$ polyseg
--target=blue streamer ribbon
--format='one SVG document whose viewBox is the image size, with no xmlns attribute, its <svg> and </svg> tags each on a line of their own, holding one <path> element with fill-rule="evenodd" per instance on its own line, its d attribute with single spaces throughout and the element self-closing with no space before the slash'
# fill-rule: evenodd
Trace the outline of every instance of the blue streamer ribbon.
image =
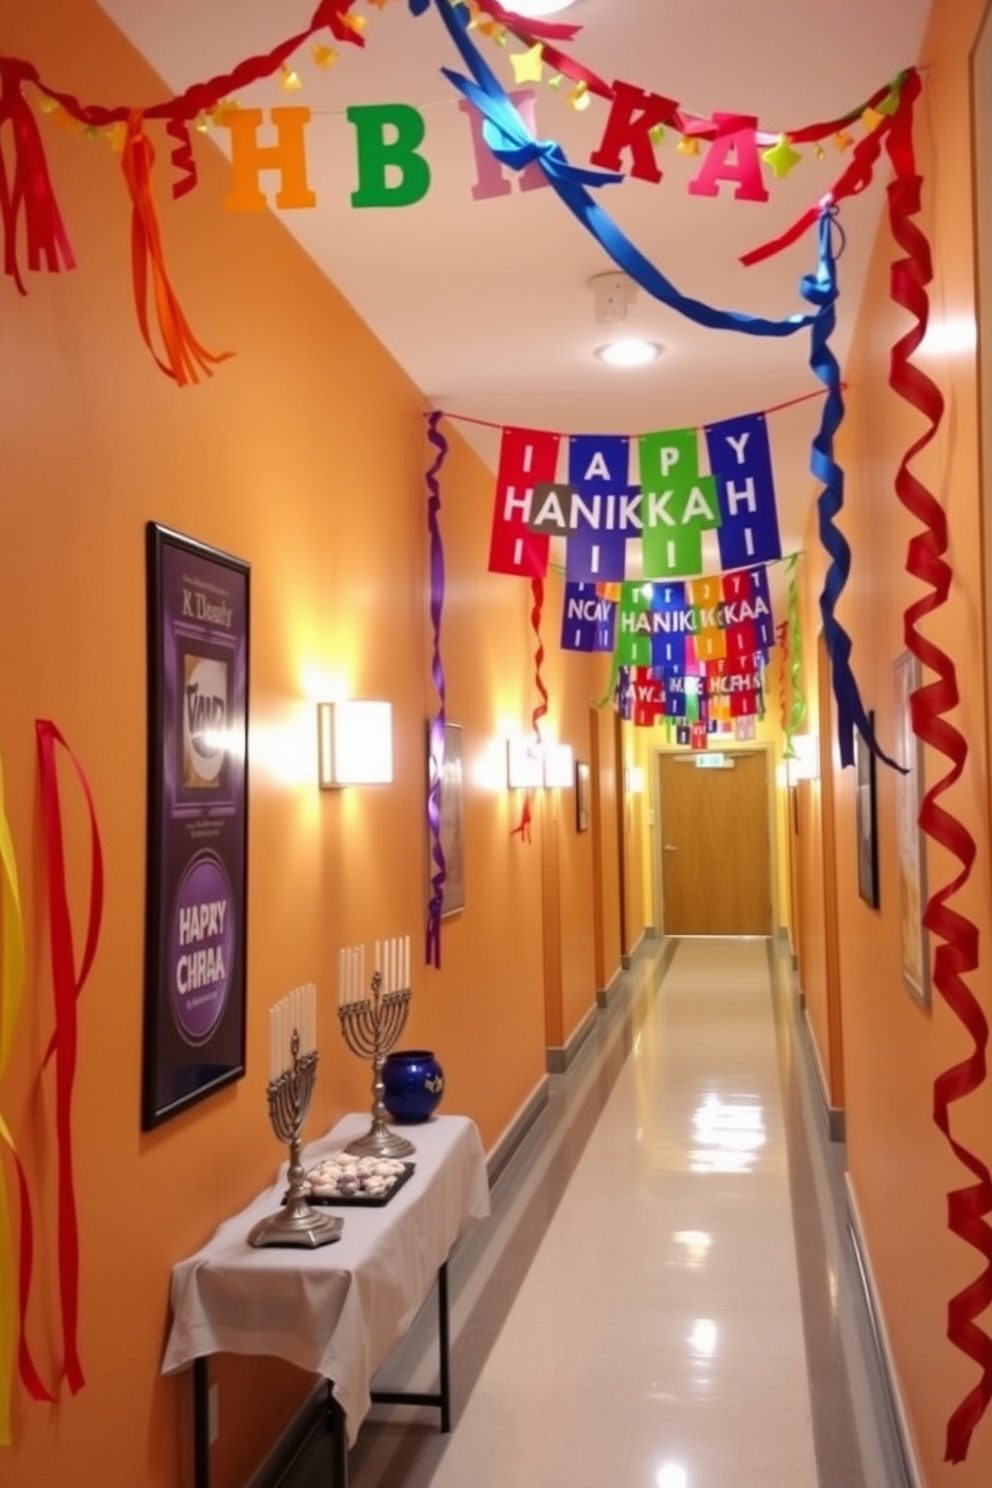
<svg viewBox="0 0 992 1488">
<path fill-rule="evenodd" d="M 467 9 L 444 0 L 434 0 L 435 8 L 475 81 L 443 67 L 442 72 L 483 115 L 483 137 L 497 159 L 516 171 L 536 162 L 561 200 L 620 268 L 647 292 L 682 315 L 706 327 L 768 337 L 786 337 L 815 323 L 822 310 L 809 314 L 798 313 L 778 321 L 739 312 L 723 311 L 681 293 L 621 230 L 585 189 L 622 182 L 624 175 L 594 171 L 571 165 L 559 143 L 538 140 L 532 135 L 514 104 L 466 34 Z M 428 8 L 429 0 L 409 0 L 412 13 L 419 16 Z"/>
<path fill-rule="evenodd" d="M 443 890 L 447 875 L 447 866 L 441 840 L 441 814 L 440 801 L 445 751 L 446 695 L 444 671 L 440 651 L 440 631 L 444 597 L 445 579 L 443 544 L 438 516 L 441 500 L 438 476 L 448 452 L 448 442 L 438 429 L 441 411 L 432 411 L 428 417 L 428 438 L 438 452 L 425 477 L 430 494 L 428 505 L 428 521 L 430 537 L 430 610 L 433 631 L 432 678 L 439 701 L 438 710 L 430 724 L 429 737 L 430 776 L 427 806 L 428 827 L 434 871 L 431 877 L 432 891 L 428 906 L 425 959 L 427 964 L 441 969 L 441 919 L 443 907 Z"/>
<path fill-rule="evenodd" d="M 812 326 L 810 366 L 826 389 L 819 430 L 812 440 L 810 469 L 822 488 L 817 501 L 819 538 L 831 559 L 820 598 L 824 637 L 831 667 L 832 684 L 837 706 L 837 731 L 842 767 L 854 764 L 854 729 L 877 757 L 899 771 L 902 767 L 882 751 L 876 740 L 850 664 L 852 641 L 834 612 L 849 575 L 851 558 L 849 543 L 834 521 L 844 505 L 844 472 L 834 458 L 833 441 L 844 415 L 839 366 L 828 341 L 836 324 L 837 280 L 833 238 L 837 207 L 827 207 L 819 218 L 819 264 L 816 274 L 803 276 L 802 295 L 819 309 Z"/>
</svg>

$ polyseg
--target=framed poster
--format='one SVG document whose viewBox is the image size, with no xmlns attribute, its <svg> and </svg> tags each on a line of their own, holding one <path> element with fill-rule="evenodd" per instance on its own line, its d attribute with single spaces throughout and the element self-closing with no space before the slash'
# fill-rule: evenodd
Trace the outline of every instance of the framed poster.
<svg viewBox="0 0 992 1488">
<path fill-rule="evenodd" d="M 898 762 L 907 768 L 908 774 L 896 774 L 896 807 L 902 976 L 907 989 L 923 1007 L 930 1007 L 930 963 L 928 935 L 922 923 L 922 916 L 927 897 L 923 844 L 918 819 L 924 793 L 922 748 L 912 729 L 910 697 L 920 684 L 919 661 L 908 652 L 903 652 L 894 664 L 896 703 L 896 742 Z"/>
<path fill-rule="evenodd" d="M 591 818 L 590 814 L 591 768 L 588 762 L 577 761 L 575 766 L 576 774 L 575 780 L 576 788 L 576 832 L 583 832 L 589 830 Z"/>
<path fill-rule="evenodd" d="M 876 801 L 876 763 L 874 754 L 856 729 L 853 737 L 856 773 L 856 811 L 858 888 L 861 899 L 873 909 L 879 906 Z M 874 713 L 869 711 L 867 715 L 871 729 L 874 734 Z"/>
<path fill-rule="evenodd" d="M 444 757 L 440 794 L 440 841 L 445 858 L 446 876 L 442 893 L 443 902 L 442 917 L 461 911 L 465 906 L 465 884 L 462 745 L 462 726 L 445 722 Z"/>
<path fill-rule="evenodd" d="M 148 795 L 142 1127 L 147 1131 L 245 1073 L 248 665 L 249 661 L 249 566 L 245 562 L 151 522 L 146 529 L 148 617 Z"/>
</svg>

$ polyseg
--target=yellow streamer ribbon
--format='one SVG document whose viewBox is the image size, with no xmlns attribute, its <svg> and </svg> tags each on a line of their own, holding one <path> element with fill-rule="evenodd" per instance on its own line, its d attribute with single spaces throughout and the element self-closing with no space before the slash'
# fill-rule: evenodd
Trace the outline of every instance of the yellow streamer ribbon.
<svg viewBox="0 0 992 1488">
<path fill-rule="evenodd" d="M 8 1064 L 23 995 L 25 960 L 24 937 L 16 859 L 5 807 L 3 767 L 0 759 L 0 901 L 2 905 L 2 954 L 0 958 L 0 1084 Z M 17 1292 L 15 1276 L 15 1254 L 3 1165 L 0 1161 L 0 1447 L 12 1444 L 11 1403 L 17 1339 Z M 0 1140 L 17 1159 L 15 1144 L 6 1123 L 0 1113 Z"/>
<path fill-rule="evenodd" d="M 798 555 L 794 555 L 789 562 L 790 579 L 788 595 L 788 619 L 789 663 L 792 703 L 787 730 L 787 754 L 792 748 L 792 741 L 795 734 L 801 727 L 806 718 L 806 701 L 802 686 L 802 638 L 798 596 L 798 586 L 797 573 Z"/>
</svg>

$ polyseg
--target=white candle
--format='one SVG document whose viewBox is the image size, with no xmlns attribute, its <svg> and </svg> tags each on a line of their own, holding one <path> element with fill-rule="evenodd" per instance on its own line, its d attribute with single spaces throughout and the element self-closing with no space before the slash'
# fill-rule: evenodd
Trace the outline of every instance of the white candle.
<svg viewBox="0 0 992 1488">
<path fill-rule="evenodd" d="M 403 960 L 403 972 L 402 983 L 404 990 L 409 990 L 410 986 L 410 938 L 408 934 L 404 939 Z"/>
<path fill-rule="evenodd" d="M 381 973 L 381 943 L 377 939 L 375 942 L 375 952 L 374 973 Z"/>
<path fill-rule="evenodd" d="M 269 1040 L 270 1044 L 269 1057 L 269 1080 L 270 1084 L 275 1078 L 275 1042 L 274 1019 L 274 1011 L 270 1006 L 270 1017 L 269 1021 L 270 1025 L 270 1036 Z"/>
<path fill-rule="evenodd" d="M 359 999 L 364 1000 L 366 992 L 365 969 L 365 947 L 363 943 L 359 949 Z"/>
</svg>

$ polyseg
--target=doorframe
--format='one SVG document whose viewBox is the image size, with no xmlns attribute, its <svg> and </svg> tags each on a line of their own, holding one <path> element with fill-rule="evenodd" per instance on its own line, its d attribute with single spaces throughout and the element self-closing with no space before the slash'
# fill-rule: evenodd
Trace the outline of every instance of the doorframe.
<svg viewBox="0 0 992 1488">
<path fill-rule="evenodd" d="M 774 940 L 779 928 L 779 847 L 776 787 L 776 757 L 774 744 L 766 740 L 754 740 L 713 751 L 736 755 L 763 754 L 765 758 L 765 785 L 769 849 L 770 937 Z M 683 745 L 656 745 L 649 748 L 649 790 L 648 825 L 652 835 L 650 860 L 652 872 L 652 911 L 656 935 L 661 938 L 665 933 L 662 861 L 662 833 L 660 782 L 660 756 L 665 755 L 690 756 Z"/>
</svg>

